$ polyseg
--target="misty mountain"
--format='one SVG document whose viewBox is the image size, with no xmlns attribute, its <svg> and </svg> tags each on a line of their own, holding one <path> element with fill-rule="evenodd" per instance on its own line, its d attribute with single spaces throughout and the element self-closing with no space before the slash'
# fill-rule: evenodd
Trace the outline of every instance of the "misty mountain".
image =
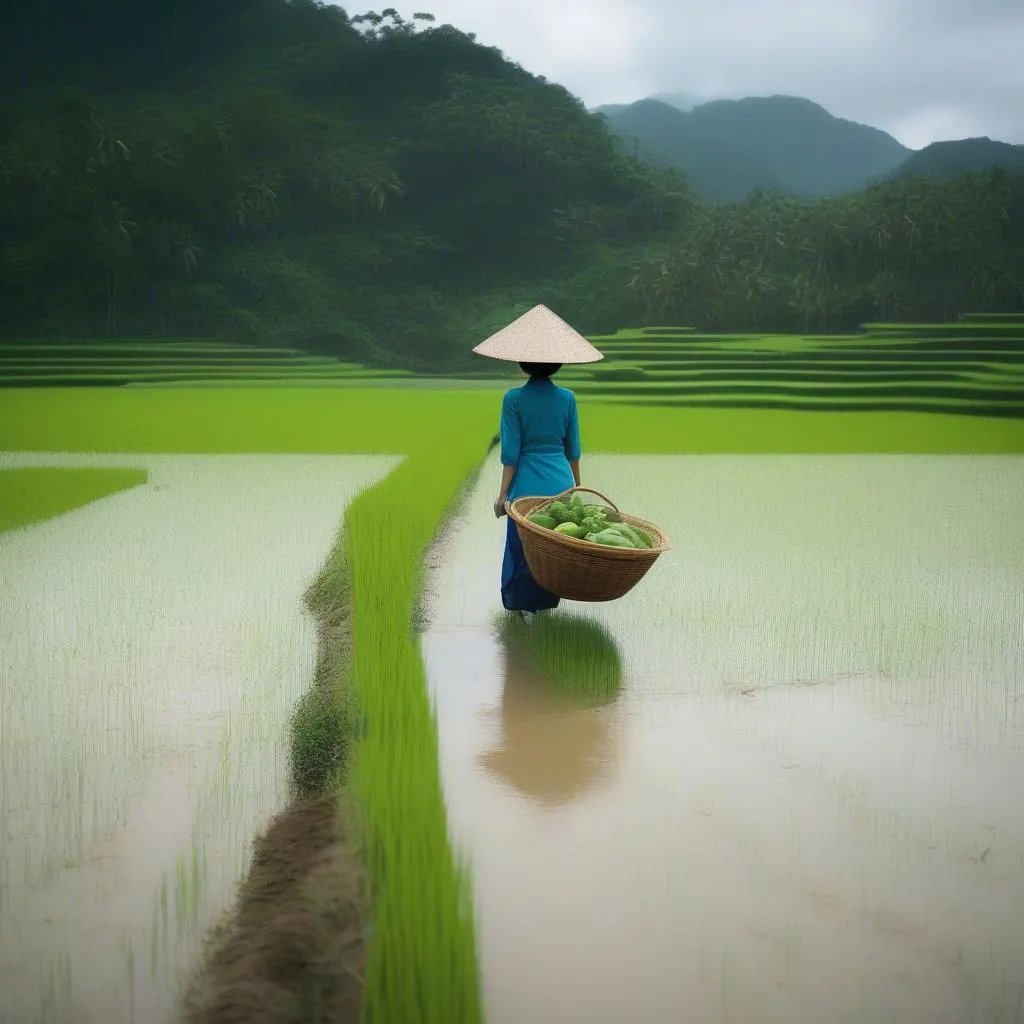
<svg viewBox="0 0 1024 1024">
<path fill-rule="evenodd" d="M 637 102 L 618 113 L 606 114 L 609 127 L 630 149 L 660 164 L 677 168 L 686 174 L 697 193 L 711 199 L 740 199 L 755 188 L 784 188 L 785 184 L 733 140 L 728 140 L 694 126 L 691 115 L 659 100 L 646 99 Z"/>
<path fill-rule="evenodd" d="M 609 116 L 619 113 L 628 109 L 632 105 L 627 103 L 619 103 L 617 104 L 610 104 L 602 105 L 592 109 L 590 113 L 600 113 Z"/>
<path fill-rule="evenodd" d="M 912 152 L 882 130 L 835 117 L 813 101 L 796 97 L 774 96 L 705 102 L 686 112 L 667 102 L 650 97 L 622 108 L 612 105 L 600 108 L 611 129 L 624 143 L 661 164 L 675 167 L 686 173 L 698 194 L 711 199 L 726 200 L 740 199 L 756 188 L 774 188 L 804 198 L 852 192 L 897 169 Z"/>
<path fill-rule="evenodd" d="M 693 94 L 677 92 L 665 92 L 653 94 L 650 98 L 661 101 L 675 107 L 680 110 L 687 112 L 700 105 L 709 101 L 709 97 L 704 97 Z"/>
<path fill-rule="evenodd" d="M 906 173 L 918 173 L 947 178 L 964 172 L 982 170 L 994 165 L 1012 169 L 1024 169 L 1024 145 L 1013 145 L 993 140 L 986 137 L 937 142 L 911 153 L 907 160 L 886 177 L 890 178 Z"/>
</svg>

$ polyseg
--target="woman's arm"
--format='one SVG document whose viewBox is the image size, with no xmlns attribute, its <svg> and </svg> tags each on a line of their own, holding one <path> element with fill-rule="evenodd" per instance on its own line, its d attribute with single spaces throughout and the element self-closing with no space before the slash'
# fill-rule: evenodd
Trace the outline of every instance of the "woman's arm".
<svg viewBox="0 0 1024 1024">
<path fill-rule="evenodd" d="M 500 518 L 506 514 L 505 505 L 515 472 L 516 465 L 503 465 L 501 481 L 499 493 L 494 505 L 494 510 L 496 517 Z"/>
<path fill-rule="evenodd" d="M 564 440 L 564 452 L 571 469 L 576 487 L 581 486 L 579 465 L 581 454 L 581 445 L 577 403 L 574 395 L 572 395 L 566 432 Z"/>
<path fill-rule="evenodd" d="M 514 477 L 520 456 L 521 442 L 521 432 L 518 411 L 515 405 L 512 392 L 508 392 L 503 396 L 500 429 L 500 459 L 503 469 L 499 493 L 494 505 L 495 516 L 500 518 L 506 514 L 504 506 Z"/>
</svg>

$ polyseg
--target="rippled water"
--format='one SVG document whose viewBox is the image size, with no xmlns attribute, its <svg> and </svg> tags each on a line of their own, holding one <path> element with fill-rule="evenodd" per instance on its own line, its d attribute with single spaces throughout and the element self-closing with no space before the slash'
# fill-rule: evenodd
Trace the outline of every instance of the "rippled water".
<svg viewBox="0 0 1024 1024">
<path fill-rule="evenodd" d="M 291 707 L 312 682 L 317 638 L 301 595 L 331 549 L 345 506 L 360 491 L 380 478 L 396 459 L 344 456 L 54 456 L 0 453 L 0 468 L 16 465 L 129 465 L 149 468 L 149 483 L 0 538 L 0 841 L 0 1021 L 155 1022 L 171 1020 L 180 983 L 194 966 L 203 934 L 227 907 L 248 866 L 252 840 L 288 798 L 287 728 Z"/>
<path fill-rule="evenodd" d="M 493 628 L 503 528 L 489 513 L 498 470 L 477 487 L 461 527 L 445 538 L 431 582 L 433 614 L 423 645 L 438 711 L 444 779 L 453 831 L 472 861 L 488 1022 L 852 1022 L 1004 1022 L 1024 1020 L 1024 536 L 1024 459 L 1015 457 L 785 456 L 585 459 L 585 479 L 669 531 L 676 547 L 625 600 L 606 605 L 563 605 L 603 622 L 617 642 L 626 669 L 622 695 L 609 707 L 574 710 L 507 656 Z"/>
</svg>

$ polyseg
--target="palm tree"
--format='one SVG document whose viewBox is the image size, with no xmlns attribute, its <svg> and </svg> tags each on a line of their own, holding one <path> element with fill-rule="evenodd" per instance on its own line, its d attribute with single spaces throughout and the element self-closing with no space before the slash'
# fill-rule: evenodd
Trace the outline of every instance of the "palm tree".
<svg viewBox="0 0 1024 1024">
<path fill-rule="evenodd" d="M 137 225 L 131 218 L 130 211 L 117 201 L 111 201 L 101 220 L 96 232 L 97 252 L 105 274 L 107 301 L 107 327 L 109 336 L 116 337 L 117 331 L 119 288 L 121 276 L 130 263 L 133 245 L 133 235 Z"/>
</svg>

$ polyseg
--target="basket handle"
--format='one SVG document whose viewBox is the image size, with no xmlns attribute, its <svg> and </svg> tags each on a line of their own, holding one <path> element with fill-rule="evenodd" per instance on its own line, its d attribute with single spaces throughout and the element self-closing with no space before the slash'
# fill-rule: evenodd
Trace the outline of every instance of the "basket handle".
<svg viewBox="0 0 1024 1024">
<path fill-rule="evenodd" d="M 622 513 L 614 502 L 603 493 L 592 488 L 579 486 L 580 487 L 573 487 L 556 496 L 552 501 L 561 500 L 566 498 L 577 492 L 586 492 L 597 496 L 605 501 L 617 515 Z"/>
</svg>

